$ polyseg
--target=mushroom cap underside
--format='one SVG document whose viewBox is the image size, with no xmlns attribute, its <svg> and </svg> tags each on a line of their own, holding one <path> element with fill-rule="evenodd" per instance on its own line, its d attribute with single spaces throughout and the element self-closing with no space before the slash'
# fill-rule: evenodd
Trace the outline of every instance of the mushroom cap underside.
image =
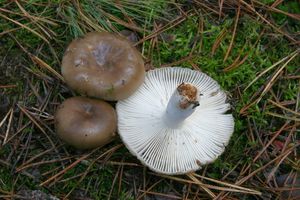
<svg viewBox="0 0 300 200">
<path fill-rule="evenodd" d="M 147 72 L 144 83 L 133 95 L 126 99 L 118 102 L 116 107 L 118 115 L 118 131 L 123 141 L 131 153 L 137 157 L 144 164 L 154 171 L 166 174 L 182 174 L 197 170 L 203 165 L 214 161 L 224 150 L 234 130 L 234 121 L 232 115 L 224 113 L 229 110 L 230 106 L 226 101 L 226 95 L 220 88 L 219 84 L 204 73 L 185 68 L 171 67 L 152 70 Z M 163 119 L 169 99 L 176 88 L 183 82 L 193 84 L 199 91 L 200 105 L 196 108 L 195 112 L 176 128 L 168 126 Z"/>
<path fill-rule="evenodd" d="M 92 32 L 87 34 L 82 38 L 75 39 L 71 42 L 66 51 L 62 61 L 62 74 L 66 81 L 66 82 L 71 88 L 80 93 L 88 96 L 100 98 L 106 100 L 117 100 L 126 98 L 134 92 L 143 82 L 145 72 L 143 60 L 141 54 L 124 38 L 111 33 L 101 32 Z"/>
</svg>

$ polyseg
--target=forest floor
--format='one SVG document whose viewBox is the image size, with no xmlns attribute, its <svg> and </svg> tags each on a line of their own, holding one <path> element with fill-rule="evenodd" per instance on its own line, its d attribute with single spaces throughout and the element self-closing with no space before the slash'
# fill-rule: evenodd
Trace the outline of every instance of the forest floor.
<svg viewBox="0 0 300 200">
<path fill-rule="evenodd" d="M 136 0 L 108 1 L 104 0 L 68 1 L 58 0 L 48 1 L 30 0 L 2 1 L 0 6 L 0 199 L 144 199 L 149 200 L 180 199 L 295 199 L 300 198 L 300 161 L 299 157 L 300 133 L 300 6 L 299 1 L 266 0 L 214 1 L 197 0 L 191 1 Z M 141 164 L 126 148 L 119 137 L 105 146 L 92 150 L 80 151 L 66 145 L 56 136 L 53 115 L 59 104 L 67 98 L 78 95 L 67 86 L 60 74 L 61 60 L 68 44 L 74 39 L 92 31 L 105 31 L 119 33 L 127 32 L 144 58 L 146 70 L 169 66 L 180 66 L 202 71 L 215 79 L 228 94 L 228 101 L 232 106 L 232 112 L 235 119 L 235 130 L 225 151 L 216 161 L 193 173 L 177 176 L 162 175 L 153 172 Z"/>
</svg>

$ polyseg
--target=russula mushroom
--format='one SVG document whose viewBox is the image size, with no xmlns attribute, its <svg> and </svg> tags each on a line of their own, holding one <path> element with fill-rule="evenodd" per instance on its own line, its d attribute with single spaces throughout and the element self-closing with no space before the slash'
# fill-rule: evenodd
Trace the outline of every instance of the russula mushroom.
<svg viewBox="0 0 300 200">
<path fill-rule="evenodd" d="M 62 61 L 62 67 L 61 72 L 68 86 L 74 90 L 80 93 L 91 97 L 95 97 L 111 101 L 123 99 L 131 95 L 143 82 L 145 74 L 144 64 L 141 54 L 123 37 L 111 33 L 103 32 L 92 32 L 87 34 L 82 38 L 76 39 L 71 42 L 66 51 Z"/>
<path fill-rule="evenodd" d="M 229 110 L 230 106 L 226 101 L 226 95 L 221 89 L 217 82 L 204 73 L 185 68 L 173 67 L 167 67 L 148 71 L 144 82 L 134 94 L 127 99 L 119 101 L 116 106 L 118 117 L 118 131 L 124 143 L 131 153 L 137 157 L 140 161 L 154 171 L 166 174 L 182 174 L 200 169 L 202 165 L 208 164 L 216 159 L 224 150 L 234 130 L 234 121 L 232 115 L 224 113 Z"/>
<path fill-rule="evenodd" d="M 67 99 L 60 105 L 55 114 L 55 123 L 58 136 L 64 141 L 68 144 L 75 147 L 79 149 L 89 149 L 104 145 L 113 139 L 116 130 L 117 122 L 117 118 L 116 113 L 112 106 L 106 102 L 99 100 L 91 99 L 84 97 L 72 97 Z"/>
</svg>

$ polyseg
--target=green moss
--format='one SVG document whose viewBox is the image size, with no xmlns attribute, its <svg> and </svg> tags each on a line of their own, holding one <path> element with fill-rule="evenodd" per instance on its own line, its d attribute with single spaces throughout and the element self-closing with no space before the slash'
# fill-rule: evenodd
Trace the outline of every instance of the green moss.
<svg viewBox="0 0 300 200">
<path fill-rule="evenodd" d="M 0 188 L 1 190 L 9 192 L 13 190 L 13 178 L 11 173 L 7 168 L 3 167 L 1 167 L 0 170 Z"/>
</svg>

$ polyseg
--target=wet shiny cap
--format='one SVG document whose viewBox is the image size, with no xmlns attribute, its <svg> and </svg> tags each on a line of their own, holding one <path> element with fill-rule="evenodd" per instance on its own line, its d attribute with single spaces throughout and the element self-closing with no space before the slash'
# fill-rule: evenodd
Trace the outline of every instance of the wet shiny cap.
<svg viewBox="0 0 300 200">
<path fill-rule="evenodd" d="M 144 64 L 141 54 L 133 47 L 131 43 L 124 38 L 111 33 L 103 32 L 92 32 L 87 34 L 82 38 L 75 39 L 71 42 L 66 51 L 62 61 L 62 74 L 66 82 L 71 88 L 80 93 L 89 96 L 111 101 L 114 101 L 127 98 L 141 85 L 144 80 L 145 73 Z"/>
</svg>

